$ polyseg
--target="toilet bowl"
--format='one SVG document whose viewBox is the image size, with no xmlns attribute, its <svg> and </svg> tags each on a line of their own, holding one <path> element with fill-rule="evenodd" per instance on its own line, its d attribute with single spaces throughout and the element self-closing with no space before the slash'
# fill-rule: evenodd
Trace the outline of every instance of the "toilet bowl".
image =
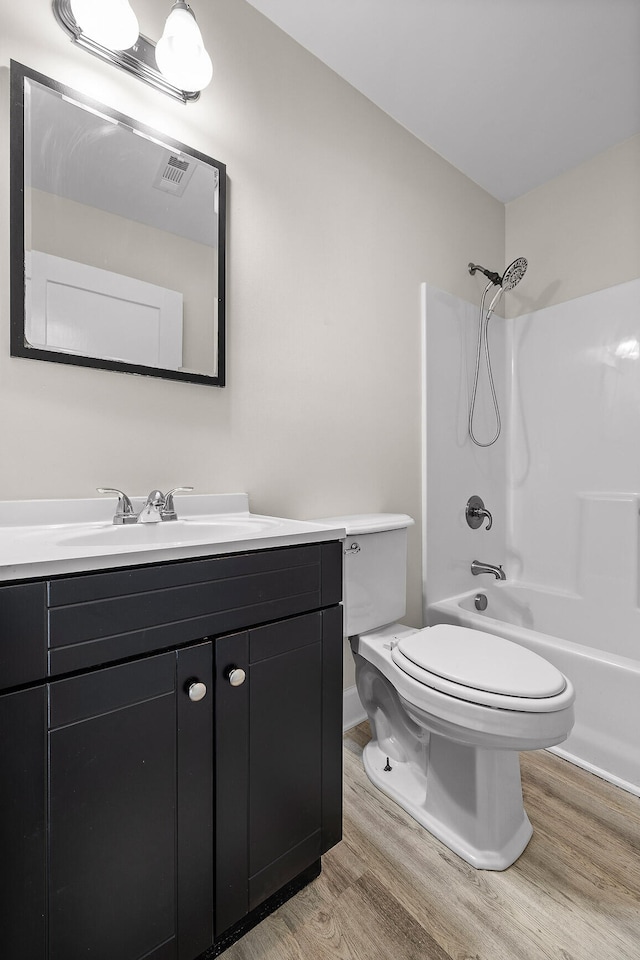
<svg viewBox="0 0 640 960">
<path fill-rule="evenodd" d="M 351 638 L 358 693 L 370 720 L 373 737 L 363 752 L 363 762 L 369 779 L 454 852 L 478 869 L 502 870 L 511 865 L 524 850 L 533 832 L 523 805 L 518 751 L 549 747 L 565 740 L 573 724 L 574 691 L 571 683 L 542 658 L 508 641 L 466 628 L 440 625 L 418 631 L 395 623 L 380 630 Z M 475 687 L 471 669 L 466 669 L 464 685 L 418 666 L 402 652 L 404 639 L 410 641 L 412 652 L 422 644 L 425 648 L 423 661 L 428 662 L 430 636 L 447 644 L 454 655 L 458 647 L 464 654 L 473 643 L 480 658 L 485 647 L 494 656 L 498 645 L 503 645 L 514 680 L 520 675 L 532 689 L 530 670 L 544 682 L 527 697 L 490 690 L 481 670 Z M 508 675 L 502 664 L 501 681 Z"/>
<path fill-rule="evenodd" d="M 574 690 L 569 680 L 543 658 L 505 638 L 463 627 L 441 624 L 418 630 L 396 622 L 405 613 L 406 561 L 406 528 L 414 521 L 403 515 L 370 515 L 330 519 L 346 529 L 344 577 L 345 624 L 355 661 L 357 691 L 370 721 L 372 738 L 363 751 L 364 769 L 372 782 L 449 848 L 477 869 L 504 870 L 521 855 L 533 832 L 523 805 L 518 751 L 549 747 L 565 740 L 573 725 Z"/>
</svg>

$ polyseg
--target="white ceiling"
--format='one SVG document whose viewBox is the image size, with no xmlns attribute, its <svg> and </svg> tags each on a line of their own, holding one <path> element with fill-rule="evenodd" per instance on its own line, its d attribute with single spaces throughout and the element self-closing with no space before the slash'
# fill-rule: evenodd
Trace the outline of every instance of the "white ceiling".
<svg viewBox="0 0 640 960">
<path fill-rule="evenodd" d="M 248 0 L 257 9 L 407 129 L 499 200 L 509 201 L 640 131 L 640 0 Z"/>
<path fill-rule="evenodd" d="M 134 134 L 133 128 L 102 115 L 36 81 L 28 80 L 26 88 L 27 113 L 25 155 L 25 176 L 27 185 L 127 219 L 137 221 L 209 246 L 217 245 L 217 218 L 213 209 L 218 175 L 214 167 L 153 138 Z M 169 157 L 176 156 L 191 164 L 190 177 L 182 195 L 173 195 L 157 185 Z"/>
</svg>

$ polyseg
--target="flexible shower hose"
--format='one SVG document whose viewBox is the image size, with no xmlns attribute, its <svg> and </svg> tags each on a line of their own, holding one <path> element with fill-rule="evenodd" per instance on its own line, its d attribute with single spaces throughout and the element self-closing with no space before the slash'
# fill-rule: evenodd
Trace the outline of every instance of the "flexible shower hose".
<svg viewBox="0 0 640 960">
<path fill-rule="evenodd" d="M 480 447 L 489 447 L 496 442 L 501 432 L 501 420 L 492 371 L 490 353 L 488 342 L 488 324 L 491 314 L 491 309 L 487 310 L 485 315 L 485 302 L 487 293 L 493 285 L 491 281 L 485 288 L 482 296 L 478 321 L 478 334 L 474 380 L 469 410 L 468 427 L 469 435 L 473 443 Z M 496 430 L 492 439 L 487 442 L 482 442 L 474 435 L 473 424 L 478 386 L 480 362 L 483 340 L 484 345 L 487 371 L 496 420 Z"/>
</svg>

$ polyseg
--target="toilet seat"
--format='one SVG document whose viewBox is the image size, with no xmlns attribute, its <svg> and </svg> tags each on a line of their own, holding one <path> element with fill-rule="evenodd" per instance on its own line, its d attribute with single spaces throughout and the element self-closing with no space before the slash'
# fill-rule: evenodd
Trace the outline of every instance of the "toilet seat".
<svg viewBox="0 0 640 960">
<path fill-rule="evenodd" d="M 429 674 L 404 657 L 399 648 L 400 641 L 422 632 L 398 622 L 350 639 L 353 652 L 376 669 L 391 685 L 399 696 L 402 707 L 418 724 L 458 742 L 488 748 L 528 750 L 551 746 L 565 740 L 573 724 L 573 707 L 575 692 L 570 680 L 565 677 L 566 685 L 562 693 L 549 697 L 526 698 L 479 691 Z"/>
<path fill-rule="evenodd" d="M 397 640 L 391 651 L 391 659 L 401 671 L 427 687 L 449 696 L 483 706 L 501 709 L 537 713 L 560 710 L 568 696 L 573 697 L 573 690 L 568 690 L 565 677 L 550 663 L 527 649 L 501 637 L 445 623 L 420 630 Z"/>
</svg>

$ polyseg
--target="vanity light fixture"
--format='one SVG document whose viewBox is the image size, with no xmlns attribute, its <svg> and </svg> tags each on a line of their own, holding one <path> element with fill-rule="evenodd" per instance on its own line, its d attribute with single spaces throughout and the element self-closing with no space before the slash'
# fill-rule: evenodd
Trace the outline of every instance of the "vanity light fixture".
<svg viewBox="0 0 640 960">
<path fill-rule="evenodd" d="M 130 73 L 159 90 L 185 103 L 197 100 L 201 90 L 208 85 L 212 76 L 212 65 L 193 12 L 186 0 L 175 0 L 167 19 L 162 37 L 157 43 L 139 33 L 138 21 L 128 0 L 52 0 L 53 12 L 59 24 L 71 37 L 74 42 L 96 56 Z"/>
<path fill-rule="evenodd" d="M 192 10 L 184 0 L 176 0 L 166 22 L 163 34 L 156 47 L 156 61 L 159 69 L 165 78 L 179 88 L 199 91 L 205 88 L 211 80 L 213 70 L 211 60 L 205 48 L 201 33 Z"/>
<path fill-rule="evenodd" d="M 76 22 L 84 34 L 103 46 L 115 50 L 123 50 L 131 48 L 137 40 L 140 32 L 137 17 L 127 0 L 112 0 L 108 3 L 91 0 L 70 0 L 70 8 Z"/>
</svg>

